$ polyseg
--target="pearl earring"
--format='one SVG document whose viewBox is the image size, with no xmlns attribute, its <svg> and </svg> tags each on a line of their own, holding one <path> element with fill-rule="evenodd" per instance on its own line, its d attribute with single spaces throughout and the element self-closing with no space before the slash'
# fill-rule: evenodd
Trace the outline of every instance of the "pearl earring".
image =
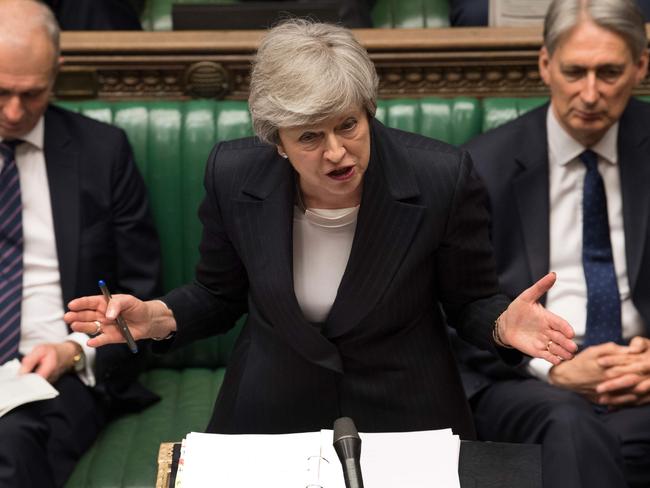
<svg viewBox="0 0 650 488">
<path fill-rule="evenodd" d="M 286 159 L 288 158 L 288 155 L 286 153 L 282 152 L 281 151 L 280 156 Z"/>
</svg>

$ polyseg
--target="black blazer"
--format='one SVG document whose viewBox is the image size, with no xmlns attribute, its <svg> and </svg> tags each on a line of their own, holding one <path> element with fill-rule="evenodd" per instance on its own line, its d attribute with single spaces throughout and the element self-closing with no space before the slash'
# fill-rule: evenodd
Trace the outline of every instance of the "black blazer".
<svg viewBox="0 0 650 488">
<path fill-rule="evenodd" d="M 547 104 L 524 115 L 513 121 L 474 139 L 465 147 L 470 151 L 476 167 L 488 190 L 492 217 L 491 230 L 500 281 L 503 291 L 513 298 L 549 271 L 549 173 L 546 124 Z M 632 98 L 620 119 L 618 145 L 628 277 L 633 301 L 648 328 L 650 322 L 650 240 L 649 235 L 650 201 L 650 105 Z M 463 363 L 463 379 L 467 392 L 471 396 L 495 379 L 525 375 L 523 368 L 512 370 L 472 347 L 459 341 L 456 348 Z"/>
<path fill-rule="evenodd" d="M 64 307 L 72 298 L 98 294 L 97 280 L 104 279 L 114 293 L 129 293 L 150 299 L 160 294 L 161 261 L 158 240 L 148 203 L 145 185 L 134 163 L 130 146 L 122 130 L 52 105 L 44 115 L 44 152 L 49 185 Z M 98 348 L 96 358 L 97 393 L 111 408 L 129 410 L 151 403 L 156 397 L 132 382 L 138 373 L 144 355 L 132 355 L 123 344 Z"/>
<path fill-rule="evenodd" d="M 292 275 L 292 227 L 296 180 L 290 163 L 278 156 L 276 149 L 251 138 L 218 144 L 208 159 L 205 181 L 207 194 L 199 212 L 204 228 L 195 283 L 174 291 L 165 297 L 179 325 L 173 346 L 228 329 L 242 312 L 248 311 L 248 319 L 234 349 L 208 430 L 229 433 L 271 433 L 309 431 L 330 427 L 340 415 L 351 416 L 361 431 L 398 431 L 451 427 L 464 438 L 474 437 L 472 422 L 446 334 L 446 319 L 458 328 L 460 334 L 482 347 L 496 352 L 491 336 L 492 321 L 508 306 L 507 298 L 497 295 L 496 275 L 489 238 L 485 194 L 466 153 L 431 139 L 387 128 L 373 120 L 370 164 L 366 173 L 356 231 L 349 260 L 329 316 L 324 324 L 309 323 L 303 316 L 294 293 Z M 517 361 L 520 354 L 502 350 L 509 360 Z"/>
</svg>

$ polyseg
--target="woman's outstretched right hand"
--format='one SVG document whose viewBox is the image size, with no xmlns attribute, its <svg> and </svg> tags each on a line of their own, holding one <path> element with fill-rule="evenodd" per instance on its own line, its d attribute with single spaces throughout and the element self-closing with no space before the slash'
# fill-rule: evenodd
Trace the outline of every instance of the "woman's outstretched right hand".
<svg viewBox="0 0 650 488">
<path fill-rule="evenodd" d="M 171 312 L 162 301 L 156 300 L 144 302 L 131 295 L 114 295 L 108 304 L 102 294 L 74 299 L 68 305 L 69 311 L 64 315 L 64 319 L 74 331 L 88 334 L 92 338 L 86 343 L 92 347 L 98 347 L 108 344 L 126 342 L 116 326 L 115 318 L 119 315 L 125 320 L 134 339 L 161 338 L 167 337 L 170 333 L 176 330 L 176 325 Z"/>
</svg>

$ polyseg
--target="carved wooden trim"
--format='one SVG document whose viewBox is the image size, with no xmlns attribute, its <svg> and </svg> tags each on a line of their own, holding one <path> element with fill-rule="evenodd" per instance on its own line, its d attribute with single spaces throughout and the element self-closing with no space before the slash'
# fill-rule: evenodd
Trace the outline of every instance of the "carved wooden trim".
<svg viewBox="0 0 650 488">
<path fill-rule="evenodd" d="M 173 99 L 207 98 L 245 100 L 248 95 L 250 62 L 264 31 L 183 31 L 179 32 L 63 32 L 62 49 L 65 61 L 55 91 L 58 98 L 142 99 L 158 98 Z M 539 96 L 548 93 L 538 74 L 537 57 L 541 42 L 540 28 L 440 28 L 436 29 L 361 29 L 354 32 L 366 48 L 376 65 L 380 80 L 380 98 L 439 96 Z M 637 94 L 650 95 L 650 82 L 646 79 L 637 90 Z"/>
</svg>

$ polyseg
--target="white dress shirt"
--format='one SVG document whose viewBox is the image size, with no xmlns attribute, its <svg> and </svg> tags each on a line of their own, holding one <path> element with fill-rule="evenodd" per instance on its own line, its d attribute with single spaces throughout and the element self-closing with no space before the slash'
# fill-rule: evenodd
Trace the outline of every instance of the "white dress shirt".
<svg viewBox="0 0 650 488">
<path fill-rule="evenodd" d="M 26 142 L 17 146 L 15 156 L 19 175 L 23 208 L 22 221 L 24 242 L 23 259 L 23 296 L 21 310 L 21 333 L 19 347 L 20 354 L 28 354 L 37 344 L 48 343 L 55 343 L 71 340 L 80 344 L 86 354 L 86 371 L 79 375 L 82 381 L 89 386 L 96 384 L 93 372 L 95 349 L 86 346 L 87 335 L 80 333 L 69 334 L 67 326 L 63 319 L 64 310 L 49 188 L 44 153 L 44 124 L 42 116 L 36 126 L 20 139 Z M 5 163 L 0 159 L 0 172 Z"/>
<path fill-rule="evenodd" d="M 549 166 L 549 197 L 550 207 L 549 230 L 549 270 L 557 272 L 557 281 L 547 295 L 546 308 L 567 320 L 573 327 L 576 333 L 576 342 L 581 343 L 585 334 L 587 310 L 587 290 L 582 261 L 582 208 L 583 186 L 586 169 L 578 157 L 586 148 L 571 137 L 558 122 L 551 106 L 547 114 L 547 123 Z M 643 333 L 644 327 L 643 320 L 632 302 L 628 279 L 625 246 L 617 139 L 618 135 L 618 122 L 606 132 L 600 141 L 591 148 L 598 156 L 598 168 L 602 177 L 607 197 L 607 207 L 613 258 L 621 302 L 622 336 L 627 339 Z M 529 371 L 538 378 L 547 380 L 551 364 L 542 359 L 532 359 L 528 366 Z"/>
<path fill-rule="evenodd" d="M 304 212 L 299 206 L 294 206 L 293 242 L 293 267 L 294 289 L 297 300 L 306 319 L 311 322 L 320 323 L 325 321 L 335 300 L 339 286 L 349 258 L 355 231 L 359 207 L 340 209 L 308 209 Z"/>
</svg>

